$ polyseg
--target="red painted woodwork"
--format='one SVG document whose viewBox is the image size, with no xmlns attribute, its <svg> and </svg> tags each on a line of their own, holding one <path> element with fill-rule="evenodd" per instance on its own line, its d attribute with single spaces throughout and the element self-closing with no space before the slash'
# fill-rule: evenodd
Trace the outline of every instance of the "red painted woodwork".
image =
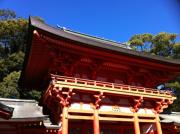
<svg viewBox="0 0 180 134">
<path fill-rule="evenodd" d="M 53 122 L 54 123 L 62 125 L 55 133 L 62 134 L 93 134 L 91 133 L 98 134 L 106 132 L 109 134 L 132 134 L 130 133 L 140 134 L 142 125 L 139 120 L 146 120 L 147 123 L 151 118 L 151 123 L 155 124 L 156 129 L 153 133 L 162 134 L 158 114 L 166 107 L 173 102 L 171 93 L 163 93 L 156 90 L 152 89 L 161 83 L 165 83 L 180 74 L 180 64 L 174 67 L 175 63 L 166 62 L 157 58 L 151 58 L 125 53 L 114 51 L 100 47 L 82 43 L 58 36 L 58 33 L 54 34 L 45 30 L 38 28 L 32 26 L 32 35 L 31 46 L 27 60 L 28 61 L 23 71 L 21 83 L 23 87 L 34 88 L 38 88 L 41 90 L 47 89 L 43 96 L 43 105 L 50 111 Z M 103 105 L 113 106 L 112 109 L 118 109 L 119 106 L 123 106 L 129 108 L 132 113 L 132 117 L 127 114 L 123 115 L 119 115 L 119 113 L 112 115 L 104 114 L 99 114 L 100 107 Z M 78 111 L 74 112 L 69 109 L 71 105 L 76 102 L 79 103 L 81 108 L 83 103 L 87 103 L 91 107 L 92 113 L 87 112 L 83 113 Z M 157 117 L 139 117 L 137 112 L 141 109 L 153 109 L 153 112 L 157 114 Z M 118 92 L 122 90 L 133 90 L 139 93 L 138 95 L 133 94 L 132 92 L 126 95 L 126 93 Z M 79 84 L 79 88 L 74 89 L 74 83 L 77 84 L 79 82 L 84 84 Z M 64 87 L 57 81 L 62 81 L 66 82 L 66 86 Z M 163 94 L 164 96 L 169 95 L 166 99 L 157 97 Z M 143 93 L 147 94 L 152 92 L 155 96 L 147 95 L 142 96 Z M 112 88 L 108 92 L 104 92 L 106 87 Z M 97 88 L 100 86 L 101 90 L 92 90 Z M 91 88 L 87 88 L 87 82 L 89 87 L 91 86 Z M 38 133 L 44 133 L 44 129 L 43 131 Z M 109 119 L 115 119 L 113 121 Z M 107 121 L 111 121 L 111 124 Z"/>
<path fill-rule="evenodd" d="M 121 124 L 123 123 L 114 123 L 111 122 L 107 123 L 100 123 L 101 128 L 100 133 L 111 134 L 134 134 L 134 131 L 133 124 L 125 123 Z M 92 123 L 85 121 L 81 122 L 70 122 L 69 124 L 70 128 L 69 129 L 69 134 L 93 134 L 93 128 Z M 82 132 L 86 131 L 85 132 L 85 133 Z M 87 127 L 84 127 L 85 126 Z"/>
<path fill-rule="evenodd" d="M 146 60 L 142 58 L 137 57 L 133 57 L 130 55 L 119 54 L 116 52 L 111 52 L 108 50 L 103 50 L 99 48 L 93 48 L 87 45 L 83 45 L 80 43 L 74 42 L 68 41 L 70 40 L 57 39 L 43 31 L 37 30 L 32 39 L 32 45 L 28 62 L 26 69 L 24 74 L 23 85 L 29 87 L 36 87 L 41 85 L 42 81 L 46 80 L 49 74 L 50 73 L 68 76 L 75 76 L 83 78 L 94 79 L 94 80 L 101 79 L 105 81 L 113 82 L 117 82 L 126 84 L 143 86 L 148 87 L 155 87 L 157 84 L 166 82 L 171 79 L 176 75 L 180 74 L 179 66 L 172 66 L 170 63 L 166 64 L 155 61 Z"/>
</svg>

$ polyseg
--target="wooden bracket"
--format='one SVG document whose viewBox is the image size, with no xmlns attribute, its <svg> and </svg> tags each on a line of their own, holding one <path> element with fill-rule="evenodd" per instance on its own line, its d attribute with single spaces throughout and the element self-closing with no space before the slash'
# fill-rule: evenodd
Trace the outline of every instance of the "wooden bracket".
<svg viewBox="0 0 180 134">
<path fill-rule="evenodd" d="M 168 107 L 168 105 L 172 104 L 173 102 L 173 100 L 169 99 L 170 100 L 166 100 L 162 99 L 162 100 L 155 102 L 155 106 L 154 110 L 156 113 L 160 113 L 163 112 L 164 109 Z"/>
<path fill-rule="evenodd" d="M 141 96 L 138 98 L 133 98 L 133 105 L 131 110 L 133 111 L 131 112 L 137 112 L 142 104 L 143 100 L 143 97 Z"/>
<path fill-rule="evenodd" d="M 53 96 L 59 101 L 62 106 L 69 106 L 70 105 L 70 101 L 73 95 L 75 95 L 75 93 L 74 93 L 72 88 L 70 88 L 66 91 L 63 92 L 62 88 L 58 87 L 54 87 L 52 91 L 51 92 L 52 96 Z"/>
<path fill-rule="evenodd" d="M 95 99 L 95 105 L 94 103 L 95 109 L 99 109 L 100 108 L 100 104 L 103 98 L 105 98 L 105 95 L 104 97 L 103 92 L 100 92 L 98 95 L 94 95 Z"/>
</svg>

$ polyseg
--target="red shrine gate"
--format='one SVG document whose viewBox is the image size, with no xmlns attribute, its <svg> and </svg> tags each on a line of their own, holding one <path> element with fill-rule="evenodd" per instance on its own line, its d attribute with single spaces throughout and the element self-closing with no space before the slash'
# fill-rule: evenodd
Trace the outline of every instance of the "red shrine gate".
<svg viewBox="0 0 180 134">
<path fill-rule="evenodd" d="M 158 115 L 163 109 L 168 107 L 168 105 L 172 103 L 175 98 L 167 93 L 162 93 L 158 91 L 153 89 L 134 86 L 97 81 L 90 80 L 70 77 L 65 77 L 56 75 L 52 75 L 52 82 L 46 92 L 44 96 L 44 102 L 53 112 L 58 123 L 61 120 L 62 126 L 62 130 L 61 130 L 64 134 L 68 133 L 68 121 L 70 121 L 70 133 L 82 133 L 87 130 L 91 134 L 93 130 L 95 134 L 100 132 L 105 133 L 116 134 L 127 133 L 126 131 L 133 133 L 140 134 L 140 132 L 155 133 L 162 133 Z M 58 111 L 59 102 L 61 106 Z M 59 115 L 61 115 L 62 110 L 62 120 Z"/>
<path fill-rule="evenodd" d="M 93 134 L 129 134 L 133 133 L 138 134 L 142 133 L 153 134 L 162 134 L 162 131 L 159 117 L 159 113 L 163 111 L 163 109 L 168 107 L 177 98 L 168 92 L 161 92 L 158 90 L 154 89 L 158 84 L 166 82 L 173 78 L 180 73 L 180 62 L 146 54 L 126 49 L 122 44 L 94 37 L 63 29 L 56 29 L 30 17 L 29 40 L 29 50 L 26 56 L 26 60 L 20 81 L 22 83 L 21 87 L 38 88 L 45 91 L 43 97 L 43 101 L 44 109 L 48 109 L 52 120 L 55 124 L 59 124 L 60 128 L 58 134 Z"/>
</svg>

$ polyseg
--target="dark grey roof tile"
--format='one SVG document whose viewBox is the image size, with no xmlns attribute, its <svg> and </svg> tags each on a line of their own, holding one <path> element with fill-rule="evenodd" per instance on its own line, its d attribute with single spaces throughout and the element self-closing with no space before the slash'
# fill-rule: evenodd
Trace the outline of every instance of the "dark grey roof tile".
<svg viewBox="0 0 180 134">
<path fill-rule="evenodd" d="M 48 117 L 45 115 L 43 115 L 42 111 L 42 107 L 38 106 L 38 103 L 34 100 L 28 100 L 16 99 L 12 99 L 0 98 L 0 102 L 5 105 L 9 107 L 15 108 L 14 109 L 13 114 L 10 120 L 12 121 L 17 120 L 22 120 L 20 121 L 27 120 L 33 121 L 38 120 L 43 120 Z M 4 120 L 2 119 L 0 119 L 0 120 Z"/>
</svg>

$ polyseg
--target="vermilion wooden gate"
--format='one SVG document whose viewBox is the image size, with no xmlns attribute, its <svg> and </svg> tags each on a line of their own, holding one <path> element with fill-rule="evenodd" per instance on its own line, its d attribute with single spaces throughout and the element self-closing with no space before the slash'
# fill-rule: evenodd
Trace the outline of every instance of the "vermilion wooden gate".
<svg viewBox="0 0 180 134">
<path fill-rule="evenodd" d="M 117 123 L 109 122 L 102 122 L 104 123 L 100 123 L 100 134 L 134 134 L 133 123 L 125 123 L 115 122 Z M 77 121 L 69 123 L 69 134 L 93 134 L 93 122 L 87 121 L 80 121 L 76 122 Z"/>
</svg>

